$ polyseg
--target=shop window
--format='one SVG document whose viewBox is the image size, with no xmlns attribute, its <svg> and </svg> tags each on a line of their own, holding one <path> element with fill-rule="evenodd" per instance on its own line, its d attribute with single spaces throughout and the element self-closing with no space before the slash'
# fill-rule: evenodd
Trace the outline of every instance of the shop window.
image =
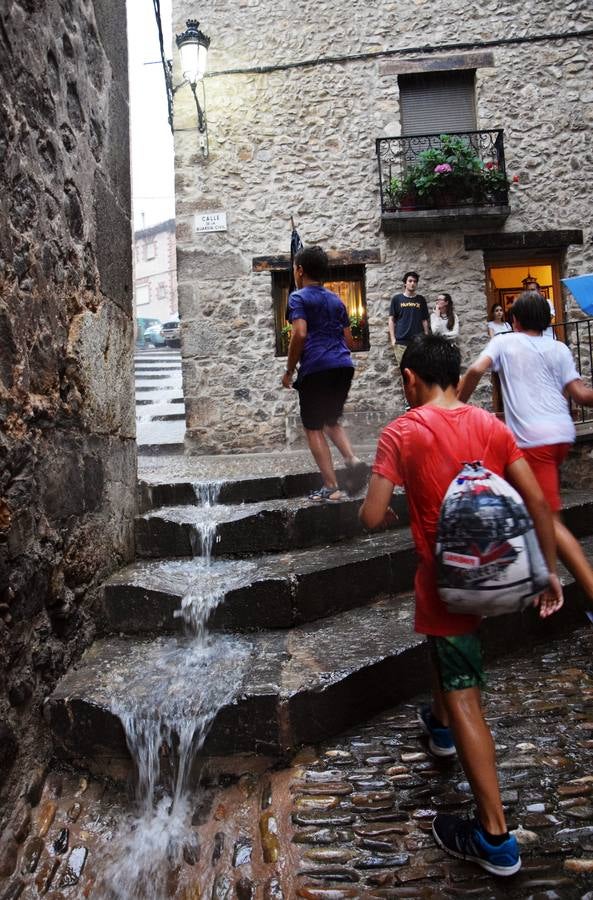
<svg viewBox="0 0 593 900">
<path fill-rule="evenodd" d="M 331 268 L 325 286 L 339 296 L 346 306 L 351 323 L 352 331 L 355 342 L 354 351 L 366 351 L 370 349 L 366 304 L 365 266 L 337 266 Z M 290 326 L 286 317 L 288 301 L 289 281 L 289 271 L 272 271 L 272 290 L 275 328 L 276 356 L 286 356 L 290 337 Z"/>
</svg>

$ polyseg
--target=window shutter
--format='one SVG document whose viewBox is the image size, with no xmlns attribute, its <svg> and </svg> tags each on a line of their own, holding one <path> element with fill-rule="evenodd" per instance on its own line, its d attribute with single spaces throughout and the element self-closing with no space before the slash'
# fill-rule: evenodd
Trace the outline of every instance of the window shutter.
<svg viewBox="0 0 593 900">
<path fill-rule="evenodd" d="M 474 71 L 455 72 L 400 76 L 399 80 L 402 129 L 404 135 L 433 134 L 476 130 Z"/>
</svg>

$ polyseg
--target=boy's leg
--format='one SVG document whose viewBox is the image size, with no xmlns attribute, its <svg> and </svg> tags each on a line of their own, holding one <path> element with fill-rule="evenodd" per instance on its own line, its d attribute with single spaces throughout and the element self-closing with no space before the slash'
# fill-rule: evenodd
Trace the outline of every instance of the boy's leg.
<svg viewBox="0 0 593 900">
<path fill-rule="evenodd" d="M 453 733 L 458 754 L 476 801 L 479 819 L 470 821 L 444 814 L 437 815 L 433 822 L 433 833 L 438 844 L 453 856 L 470 859 L 492 873 L 504 876 L 514 874 L 522 866 L 515 837 L 508 835 L 497 777 L 494 742 L 482 712 L 480 688 L 484 680 L 482 665 L 480 640 L 475 633 L 456 637 L 433 637 L 429 639 L 433 667 L 437 678 L 434 713 Z"/>
<path fill-rule="evenodd" d="M 554 529 L 558 555 L 560 559 L 573 576 L 587 596 L 590 602 L 593 602 L 593 571 L 587 559 L 579 542 L 564 524 L 559 513 L 554 513 Z"/>
<path fill-rule="evenodd" d="M 313 430 L 305 427 L 304 430 L 309 448 L 320 471 L 325 486 L 329 489 L 337 490 L 337 480 L 330 449 L 324 434 L 322 430 Z"/>
<path fill-rule="evenodd" d="M 342 456 L 346 464 L 350 466 L 359 461 L 355 455 L 348 436 L 344 428 L 340 423 L 330 424 L 325 426 L 325 431 Z"/>
<path fill-rule="evenodd" d="M 507 833 L 506 823 L 501 801 L 497 775 L 494 742 L 489 728 L 483 717 L 479 687 L 472 687 L 467 689 L 443 693 L 443 700 L 462 766 L 470 784 L 476 801 L 480 822 L 489 833 L 495 835 L 502 835 Z"/>
</svg>

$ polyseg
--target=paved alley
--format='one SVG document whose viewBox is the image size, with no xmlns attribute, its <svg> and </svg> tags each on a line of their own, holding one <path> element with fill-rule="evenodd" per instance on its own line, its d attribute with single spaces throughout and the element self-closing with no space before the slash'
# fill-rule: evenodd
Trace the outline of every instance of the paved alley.
<svg viewBox="0 0 593 900">
<path fill-rule="evenodd" d="M 429 827 L 437 810 L 472 814 L 472 801 L 458 763 L 436 761 L 429 756 L 416 719 L 417 702 L 402 705 L 318 747 L 305 747 L 285 767 L 252 769 L 250 758 L 225 761 L 221 772 L 205 767 L 202 788 L 194 794 L 182 862 L 161 864 L 159 896 L 192 900 L 248 900 L 271 900 L 421 897 L 533 898 L 593 898 L 593 673 L 591 669 L 593 630 L 587 628 L 551 645 L 536 645 L 525 655 L 508 657 L 491 668 L 486 713 L 495 735 L 504 801 L 510 823 L 523 847 L 522 872 L 502 882 L 465 862 L 451 860 L 434 845 Z M 21 816 L 13 875 L 0 883 L 1 900 L 123 897 L 112 874 L 126 863 L 119 834 L 130 818 L 128 792 L 92 777 L 56 770 L 49 775 L 31 819 Z M 2 871 L 10 864 L 5 844 Z M 103 879 L 107 870 L 111 872 L 109 887 Z"/>
</svg>

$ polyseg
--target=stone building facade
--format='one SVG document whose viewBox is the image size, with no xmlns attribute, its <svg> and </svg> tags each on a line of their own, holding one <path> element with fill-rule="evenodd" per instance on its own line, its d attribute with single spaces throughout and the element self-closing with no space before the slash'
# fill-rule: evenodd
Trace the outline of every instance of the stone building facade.
<svg viewBox="0 0 593 900">
<path fill-rule="evenodd" d="M 23 790 L 31 799 L 39 785 L 38 768 L 46 763 L 52 748 L 41 717 L 43 700 L 93 637 L 93 608 L 101 579 L 132 556 L 136 469 L 132 349 L 133 335 L 126 26 L 125 3 L 105 0 L 19 0 L 0 7 L 0 455 L 0 801 L 12 801 Z M 10 830 L 0 816 L 0 829 L 10 844 Z"/>
<path fill-rule="evenodd" d="M 164 322 L 177 312 L 176 250 L 175 241 L 175 221 L 171 219 L 134 232 L 134 292 L 136 313 L 137 317 L 154 317 Z"/>
<path fill-rule="evenodd" d="M 508 0 L 485 3 L 444 0 L 436 6 L 426 0 L 352 0 L 295 4 L 289 0 L 211 0 L 199 26 L 211 39 L 206 80 L 209 157 L 204 157 L 197 137 L 194 100 L 186 87 L 175 96 L 178 270 L 188 447 L 197 452 L 254 451 L 291 445 L 299 434 L 294 393 L 279 388 L 285 361 L 278 354 L 277 299 L 287 272 L 291 214 L 305 244 L 320 243 L 332 253 L 335 264 L 362 275 L 371 348 L 356 354 L 358 366 L 346 416 L 357 437 L 373 441 L 379 428 L 403 408 L 387 333 L 388 302 L 408 268 L 421 272 L 420 290 L 432 304 L 438 290 L 451 292 L 461 321 L 460 347 L 466 363 L 485 345 L 487 304 L 498 295 L 493 269 L 536 265 L 547 266 L 558 319 L 578 315 L 559 278 L 593 270 L 593 236 L 590 213 L 593 160 L 589 137 L 593 121 L 593 9 L 586 0 L 569 0 L 560 8 L 551 0 L 527 0 L 520 7 Z M 410 133 L 403 125 L 402 92 L 420 76 L 454 80 L 465 73 L 471 87 L 471 113 L 476 131 L 504 129 L 504 154 L 511 183 L 508 199 L 493 215 L 383 215 L 375 140 Z M 195 231 L 196 213 L 226 212 L 227 231 L 204 233 Z M 178 0 L 174 4 L 174 31 L 181 32 L 194 7 Z"/>
</svg>

